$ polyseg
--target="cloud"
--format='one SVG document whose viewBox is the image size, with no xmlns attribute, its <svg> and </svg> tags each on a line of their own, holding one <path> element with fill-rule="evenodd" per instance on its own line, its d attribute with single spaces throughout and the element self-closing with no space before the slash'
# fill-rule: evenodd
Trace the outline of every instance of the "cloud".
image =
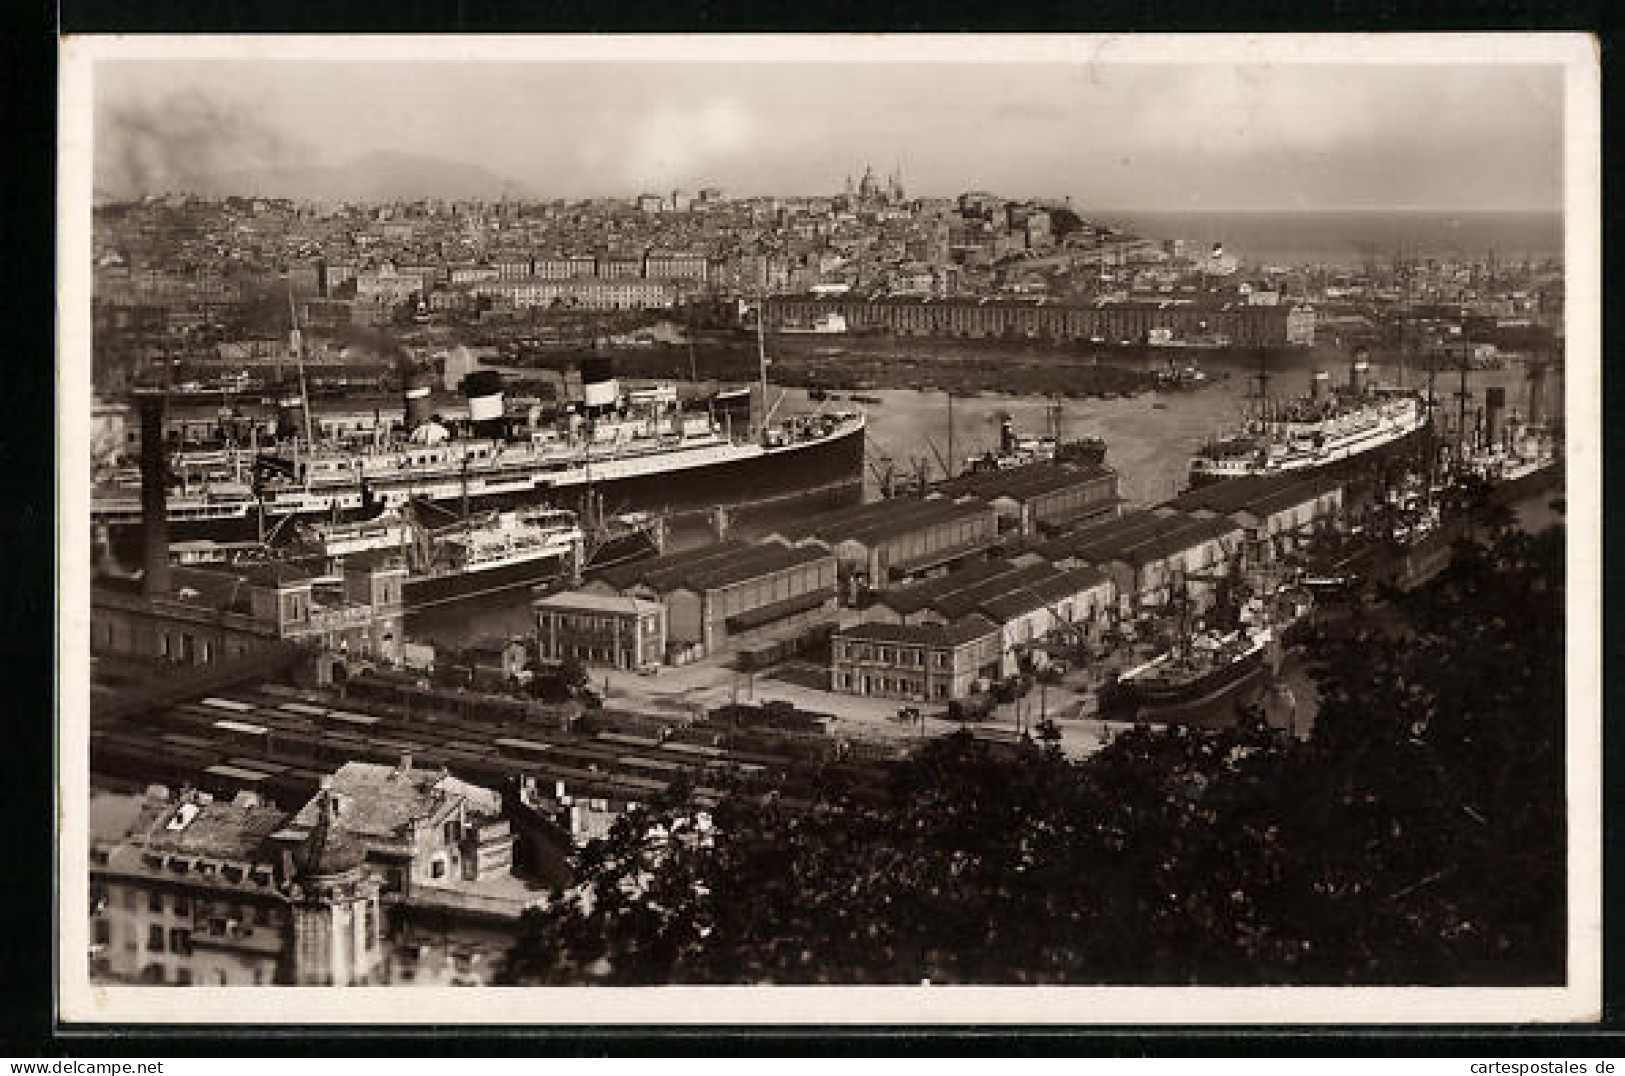
<svg viewBox="0 0 1625 1076">
<path fill-rule="evenodd" d="M 588 161 L 609 171 L 629 187 L 661 187 L 694 182 L 719 172 L 750 152 L 763 136 L 755 116 L 738 98 L 718 96 L 693 104 L 660 103 L 617 130 L 613 120 L 602 125 L 600 136 L 590 139 L 584 155 Z"/>
</svg>

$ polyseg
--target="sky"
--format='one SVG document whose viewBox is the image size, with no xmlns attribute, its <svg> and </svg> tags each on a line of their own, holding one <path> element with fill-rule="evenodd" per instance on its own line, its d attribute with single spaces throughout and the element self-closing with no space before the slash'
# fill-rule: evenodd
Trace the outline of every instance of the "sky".
<svg viewBox="0 0 1625 1076">
<path fill-rule="evenodd" d="M 835 193 L 868 162 L 881 177 L 898 167 L 910 194 L 947 196 L 978 188 L 1009 197 L 1072 197 L 1077 208 L 1334 210 L 1343 208 L 1554 209 L 1562 206 L 1562 70 L 1556 66 L 1021 63 L 501 63 L 234 59 L 118 59 L 101 60 L 96 71 L 95 163 L 97 188 L 117 195 L 182 190 L 199 177 L 340 168 L 376 153 L 429 157 L 490 173 L 527 198 L 623 196 L 715 185 L 732 195 Z M 444 173 L 424 169 L 430 186 Z"/>
</svg>

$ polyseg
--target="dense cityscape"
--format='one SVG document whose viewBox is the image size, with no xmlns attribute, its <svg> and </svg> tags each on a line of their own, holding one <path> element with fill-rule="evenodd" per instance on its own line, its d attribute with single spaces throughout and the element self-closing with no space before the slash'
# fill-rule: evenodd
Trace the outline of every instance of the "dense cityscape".
<svg viewBox="0 0 1625 1076">
<path fill-rule="evenodd" d="M 1468 214 L 1455 247 L 1349 239 L 1344 258 L 1295 261 L 1193 236 L 1147 235 L 1072 198 L 912 194 L 901 169 L 861 165 L 831 194 L 742 197 L 717 186 L 580 200 L 513 197 L 365 202 L 204 193 L 97 194 L 92 237 L 89 975 L 94 982 L 166 985 L 620 985 L 677 984 L 1550 985 L 1564 980 L 1564 265 L 1559 249 L 1502 249 Z"/>
</svg>

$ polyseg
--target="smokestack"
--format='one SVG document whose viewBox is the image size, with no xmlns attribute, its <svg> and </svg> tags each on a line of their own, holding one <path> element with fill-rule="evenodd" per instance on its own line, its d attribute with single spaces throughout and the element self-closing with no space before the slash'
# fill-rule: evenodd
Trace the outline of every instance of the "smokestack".
<svg viewBox="0 0 1625 1076">
<path fill-rule="evenodd" d="M 140 462 L 144 558 L 143 592 L 149 598 L 169 592 L 170 585 L 169 546 L 167 519 L 167 471 L 164 436 L 165 398 L 162 394 L 144 393 L 137 397 L 141 427 Z"/>
<path fill-rule="evenodd" d="M 1505 387 L 1491 386 L 1485 389 L 1485 444 L 1491 447 L 1499 445 L 1503 439 L 1504 415 L 1506 400 Z"/>
<path fill-rule="evenodd" d="M 618 382 L 614 376 L 612 362 L 609 358 L 596 357 L 581 361 L 581 378 L 583 386 L 583 400 L 590 413 L 614 408 L 619 401 L 620 392 Z"/>
<path fill-rule="evenodd" d="M 433 379 L 428 373 L 416 371 L 406 376 L 404 391 L 404 420 L 406 432 L 409 432 L 432 419 L 432 402 L 431 398 Z"/>
<path fill-rule="evenodd" d="M 1013 454 L 1017 447 L 1017 438 L 1014 431 L 1013 417 L 1007 414 L 1001 417 L 1000 432 L 1000 448 L 1002 454 Z"/>
<path fill-rule="evenodd" d="M 1546 395 L 1547 370 L 1545 362 L 1537 360 L 1529 363 L 1528 370 L 1529 397 L 1528 412 L 1528 424 L 1532 427 L 1544 426 L 1547 420 Z"/>
<path fill-rule="evenodd" d="M 1369 362 L 1363 353 L 1356 356 L 1351 367 L 1349 386 L 1351 391 L 1357 395 L 1365 393 L 1369 379 Z"/>
<path fill-rule="evenodd" d="M 494 370 L 477 370 L 467 375 L 462 382 L 462 390 L 468 402 L 470 416 L 475 435 L 480 437 L 497 438 L 504 436 L 504 408 L 503 387 L 500 373 Z"/>
<path fill-rule="evenodd" d="M 1317 370 L 1312 374 L 1311 387 L 1311 399 L 1317 401 L 1323 400 L 1329 395 L 1330 387 L 1330 380 L 1329 373 L 1324 370 Z"/>
<path fill-rule="evenodd" d="M 91 548 L 93 572 L 98 574 L 108 572 L 113 566 L 114 561 L 109 528 L 105 523 L 98 522 L 92 525 Z"/>
<path fill-rule="evenodd" d="M 277 404 L 277 416 L 276 435 L 280 440 L 301 436 L 304 429 L 304 406 L 303 397 L 296 395 L 280 397 Z"/>
</svg>

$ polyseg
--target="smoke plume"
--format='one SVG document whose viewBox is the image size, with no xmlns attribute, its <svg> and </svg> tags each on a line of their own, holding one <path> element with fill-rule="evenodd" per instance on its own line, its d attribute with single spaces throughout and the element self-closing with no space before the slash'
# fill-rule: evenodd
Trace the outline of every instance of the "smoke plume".
<svg viewBox="0 0 1625 1076">
<path fill-rule="evenodd" d="M 106 104 L 98 119 L 96 157 L 98 189 L 125 196 L 184 191 L 209 194 L 226 177 L 245 177 L 298 162 L 301 152 L 244 106 L 219 102 L 197 91 L 184 91 L 157 101 L 125 100 Z"/>
</svg>

